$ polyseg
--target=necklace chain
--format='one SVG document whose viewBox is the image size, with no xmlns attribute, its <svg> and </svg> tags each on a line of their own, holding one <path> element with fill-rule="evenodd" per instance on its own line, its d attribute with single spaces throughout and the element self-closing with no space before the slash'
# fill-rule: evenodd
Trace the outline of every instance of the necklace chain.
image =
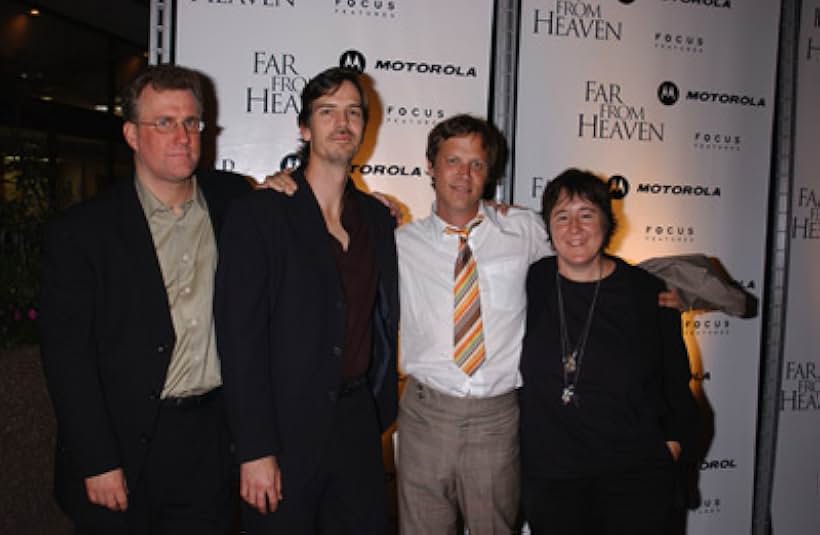
<svg viewBox="0 0 820 535">
<path fill-rule="evenodd" d="M 563 385 L 561 400 L 563 404 L 567 405 L 571 402 L 578 407 L 579 399 L 576 389 L 580 376 L 584 353 L 593 318 L 603 274 L 602 261 L 599 265 L 599 276 L 595 284 L 592 299 L 582 331 L 575 348 L 571 351 L 563 299 L 560 274 L 557 268 L 555 276 L 559 314 L 562 357 Z"/>
</svg>

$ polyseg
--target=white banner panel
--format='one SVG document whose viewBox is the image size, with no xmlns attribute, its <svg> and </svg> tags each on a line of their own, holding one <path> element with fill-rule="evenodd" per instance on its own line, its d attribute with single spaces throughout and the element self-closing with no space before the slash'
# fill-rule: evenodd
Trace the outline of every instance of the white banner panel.
<svg viewBox="0 0 820 535">
<path fill-rule="evenodd" d="M 719 259 L 729 274 L 754 295 L 762 294 L 779 11 L 779 2 L 715 0 L 522 0 L 522 11 L 514 165 L 514 202 L 538 209 L 545 183 L 569 166 L 587 169 L 606 178 L 622 198 L 619 208 L 621 229 L 613 244 L 613 252 L 633 262 L 657 256 L 700 252 Z M 761 318 L 735 319 L 718 312 L 684 314 L 684 330 L 696 379 L 693 387 L 704 408 L 704 460 L 699 473 L 699 507 L 690 512 L 686 527 L 691 534 L 747 534 L 751 529 Z"/>
<path fill-rule="evenodd" d="M 817 273 L 820 259 L 820 110 L 820 0 L 803 0 L 799 42 L 794 155 L 794 178 L 790 228 L 789 289 L 787 300 L 784 350 L 773 499 L 773 534 L 778 535 L 814 535 L 820 532 L 820 383 L 820 330 L 816 324 L 820 313 L 820 283 Z"/>
<path fill-rule="evenodd" d="M 428 215 L 433 197 L 424 156 L 427 132 L 442 118 L 461 112 L 487 116 L 491 39 L 492 0 L 265 0 L 252 1 L 178 0 L 176 18 L 176 63 L 198 69 L 214 79 L 219 105 L 217 167 L 261 178 L 279 168 L 282 161 L 298 147 L 297 115 L 300 105 L 299 94 L 309 78 L 328 67 L 344 65 L 358 67 L 372 78 L 376 96 L 371 99 L 371 117 L 365 144 L 354 163 L 354 177 L 364 180 L 369 188 L 394 195 L 407 206 L 411 218 Z"/>
</svg>

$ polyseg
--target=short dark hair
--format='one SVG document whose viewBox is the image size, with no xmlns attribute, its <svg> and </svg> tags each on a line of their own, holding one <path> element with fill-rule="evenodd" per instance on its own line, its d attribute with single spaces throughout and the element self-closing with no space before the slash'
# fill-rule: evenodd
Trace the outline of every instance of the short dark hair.
<svg viewBox="0 0 820 535">
<path fill-rule="evenodd" d="M 356 89 L 360 96 L 363 120 L 366 127 L 369 116 L 369 110 L 367 98 L 360 79 L 360 74 L 357 70 L 337 67 L 332 67 L 321 72 L 309 80 L 303 89 L 301 95 L 301 108 L 297 117 L 297 122 L 300 127 L 307 127 L 313 112 L 313 103 L 322 96 L 334 93 L 345 81 L 350 82 Z M 303 140 L 298 152 L 303 168 L 307 162 L 310 150 L 310 143 Z"/>
<path fill-rule="evenodd" d="M 495 169 L 499 153 L 500 137 L 497 131 L 491 124 L 484 120 L 467 114 L 459 114 L 444 120 L 436 125 L 429 133 L 426 151 L 426 157 L 429 163 L 434 165 L 441 143 L 453 137 L 467 136 L 474 134 L 479 136 L 487 156 L 487 166 L 489 170 Z"/>
<path fill-rule="evenodd" d="M 566 170 L 552 180 L 547 186 L 542 197 L 542 214 L 550 240 L 552 240 L 551 230 L 549 222 L 551 213 L 563 192 L 571 198 L 579 197 L 592 203 L 600 209 L 603 215 L 605 224 L 602 250 L 607 248 L 617 227 L 617 222 L 612 209 L 611 196 L 608 185 L 598 177 L 591 173 L 574 168 Z"/>
<path fill-rule="evenodd" d="M 156 91 L 172 90 L 189 90 L 193 95 L 201 112 L 203 108 L 203 95 L 200 76 L 197 72 L 181 66 L 168 64 L 147 66 L 124 90 L 122 94 L 123 118 L 127 121 L 134 122 L 138 120 L 138 100 L 143 90 L 149 85 Z"/>
</svg>

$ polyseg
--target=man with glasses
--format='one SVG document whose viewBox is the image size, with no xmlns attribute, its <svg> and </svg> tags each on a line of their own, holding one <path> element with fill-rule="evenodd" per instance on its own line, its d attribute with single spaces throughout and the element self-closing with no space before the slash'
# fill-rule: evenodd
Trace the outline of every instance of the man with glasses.
<svg viewBox="0 0 820 535">
<path fill-rule="evenodd" d="M 202 91 L 197 73 L 171 64 L 148 67 L 125 91 L 123 134 L 134 155 L 134 179 L 121 181 L 93 200 L 70 209 L 47 229 L 41 302 L 42 353 L 48 384 L 58 422 L 55 493 L 59 503 L 76 524 L 78 533 L 176 533 L 223 534 L 230 529 L 232 499 L 230 442 L 221 397 L 221 370 L 216 348 L 212 306 L 218 230 L 227 202 L 250 188 L 238 175 L 197 170 L 202 132 Z"/>
</svg>

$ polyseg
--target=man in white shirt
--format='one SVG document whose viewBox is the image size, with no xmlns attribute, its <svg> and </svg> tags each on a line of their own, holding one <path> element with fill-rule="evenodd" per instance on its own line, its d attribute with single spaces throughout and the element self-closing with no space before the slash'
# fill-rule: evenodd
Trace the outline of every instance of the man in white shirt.
<svg viewBox="0 0 820 535">
<path fill-rule="evenodd" d="M 428 170 L 437 196 L 432 215 L 401 227 L 396 233 L 399 256 L 401 321 L 400 370 L 408 377 L 398 418 L 398 485 L 400 530 L 402 534 L 455 533 L 459 514 L 472 535 L 513 532 L 519 509 L 518 409 L 515 389 L 521 384 L 518 366 L 526 312 L 525 282 L 529 265 L 551 252 L 542 221 L 530 211 L 511 208 L 504 216 L 481 202 L 489 171 L 495 167 L 501 137 L 484 120 L 459 114 L 440 123 L 429 133 L 427 150 Z"/>
</svg>

